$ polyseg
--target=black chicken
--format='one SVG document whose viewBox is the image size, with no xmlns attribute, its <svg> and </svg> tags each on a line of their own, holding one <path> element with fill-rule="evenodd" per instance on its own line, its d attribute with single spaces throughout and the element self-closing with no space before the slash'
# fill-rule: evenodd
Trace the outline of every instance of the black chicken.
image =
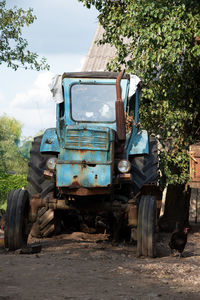
<svg viewBox="0 0 200 300">
<path fill-rule="evenodd" d="M 174 232 L 172 233 L 171 238 L 169 244 L 170 249 L 171 247 L 171 254 L 175 253 L 174 252 L 174 250 L 179 252 L 180 257 L 184 257 L 183 256 L 182 254 L 184 249 L 187 242 L 187 235 L 189 228 L 187 227 L 184 228 L 184 227 L 180 225 L 181 224 L 177 222 L 176 224 L 176 228 Z"/>
</svg>

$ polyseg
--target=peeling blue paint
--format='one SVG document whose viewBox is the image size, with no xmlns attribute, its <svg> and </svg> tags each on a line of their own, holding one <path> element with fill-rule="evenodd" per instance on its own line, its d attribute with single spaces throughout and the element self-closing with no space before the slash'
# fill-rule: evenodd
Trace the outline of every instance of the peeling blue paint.
<svg viewBox="0 0 200 300">
<path fill-rule="evenodd" d="M 129 142 L 127 149 L 127 155 L 132 155 L 145 154 L 149 154 L 149 145 L 148 134 L 146 130 L 142 130 L 138 132 L 134 132 L 134 130 L 133 129 L 132 135 Z"/>
<path fill-rule="evenodd" d="M 107 187 L 112 185 L 114 165 L 116 134 L 116 122 L 93 122 L 73 121 L 71 114 L 71 87 L 74 85 L 83 84 L 109 84 L 116 85 L 116 79 L 95 79 L 63 78 L 64 103 L 57 105 L 57 128 L 47 129 L 44 134 L 41 145 L 40 151 L 44 153 L 47 152 L 54 152 L 58 153 L 58 159 L 56 169 L 56 183 L 58 187 L 66 187 L 75 188 L 84 187 L 88 188 L 99 187 Z M 127 160 L 130 155 L 149 154 L 148 135 L 145 130 L 138 131 L 137 123 L 139 119 L 139 94 L 136 90 L 134 106 L 134 125 L 131 133 L 127 135 L 126 146 Z M 129 82 L 126 78 L 121 81 L 122 98 L 124 103 L 124 111 L 129 105 L 128 93 L 129 87 Z M 77 102 L 79 105 L 79 98 L 77 97 Z"/>
<path fill-rule="evenodd" d="M 55 128 L 50 128 L 46 130 L 43 136 L 40 148 L 40 152 L 54 152 L 59 153 L 60 151 L 60 149 L 58 139 L 57 132 Z"/>
<path fill-rule="evenodd" d="M 95 126 L 94 127 L 83 125 L 73 125 L 66 127 L 65 141 L 58 158 L 57 171 L 57 186 L 77 186 L 92 187 L 96 186 L 101 187 L 105 187 L 111 184 L 113 164 L 112 158 L 114 153 L 113 147 L 115 134 L 112 129 Z M 76 181 L 74 178 L 75 175 Z"/>
<path fill-rule="evenodd" d="M 84 187 L 88 188 L 97 187 L 106 187 L 109 185 L 111 185 L 112 181 L 111 165 L 102 165 L 104 164 L 98 165 L 98 164 L 94 166 L 81 164 L 82 163 L 73 164 L 75 163 L 64 164 L 60 164 L 58 163 L 56 168 L 57 174 L 57 186 L 64 187 L 69 187 L 73 188 Z"/>
</svg>

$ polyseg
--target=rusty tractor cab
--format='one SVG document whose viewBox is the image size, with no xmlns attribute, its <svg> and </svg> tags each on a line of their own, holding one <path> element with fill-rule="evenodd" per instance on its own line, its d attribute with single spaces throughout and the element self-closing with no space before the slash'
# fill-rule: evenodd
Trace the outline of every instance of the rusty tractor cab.
<svg viewBox="0 0 200 300">
<path fill-rule="evenodd" d="M 78 222 L 80 229 L 84 226 L 90 229 L 109 233 L 114 241 L 118 241 L 125 227 L 128 240 L 137 240 L 137 254 L 152 257 L 156 255 L 155 243 L 156 213 L 157 205 L 156 201 L 158 172 L 157 144 L 155 138 L 148 135 L 145 130 L 140 129 L 139 120 L 139 109 L 140 81 L 137 76 L 122 73 L 102 72 L 77 72 L 73 73 L 66 73 L 54 79 L 52 91 L 57 104 L 57 119 L 56 128 L 50 128 L 46 130 L 43 136 L 39 136 L 34 139 L 30 156 L 28 179 L 28 190 L 13 190 L 9 196 L 6 216 L 5 245 L 8 249 L 13 250 L 22 247 L 27 241 L 27 237 L 33 223 L 32 235 L 43 237 L 59 232 L 61 227 L 71 226 L 69 220 Z"/>
</svg>

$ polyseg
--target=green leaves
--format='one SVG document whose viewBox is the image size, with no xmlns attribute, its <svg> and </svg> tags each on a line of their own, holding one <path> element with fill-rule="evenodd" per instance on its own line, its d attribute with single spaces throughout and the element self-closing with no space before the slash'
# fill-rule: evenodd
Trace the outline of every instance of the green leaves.
<svg viewBox="0 0 200 300">
<path fill-rule="evenodd" d="M 27 171 L 27 159 L 25 159 L 21 153 L 25 152 L 24 146 L 23 148 L 24 142 L 21 146 L 20 144 L 21 130 L 22 125 L 16 119 L 7 117 L 6 115 L 5 115 L 0 118 L 0 162 L 1 160 L 0 169 L 0 173 L 7 173 L 11 172 L 19 174 L 25 174 Z M 29 147 L 27 144 L 25 148 Z"/>
<path fill-rule="evenodd" d="M 49 65 L 47 63 L 45 57 L 38 61 L 38 56 L 35 52 L 31 52 L 27 49 L 28 43 L 22 36 L 22 27 L 29 26 L 35 21 L 36 17 L 33 13 L 33 9 L 29 9 L 26 11 L 21 8 L 14 7 L 11 9 L 6 9 L 6 1 L 1 1 L 0 4 L 0 64 L 5 63 L 10 67 L 16 70 L 20 67 L 34 69 L 38 70 L 49 69 Z"/>
<path fill-rule="evenodd" d="M 4 204 L 7 202 L 9 192 L 14 189 L 22 188 L 22 187 L 26 188 L 27 184 L 27 182 L 26 175 L 21 175 L 1 174 L 0 172 L 0 208 L 3 207 L 4 209 L 6 208 Z"/>
<path fill-rule="evenodd" d="M 28 159 L 32 141 L 31 137 L 21 140 L 21 130 L 22 124 L 15 119 L 5 115 L 0 118 L 0 179 L 0 209 L 3 204 L 5 209 L 5 204 L 7 200 L 9 192 L 13 189 L 22 188 L 27 186 L 27 181 Z"/>
<path fill-rule="evenodd" d="M 140 113 L 141 123 L 144 128 L 158 136 L 163 147 L 160 156 L 160 163 L 162 174 L 162 179 L 163 185 L 166 183 L 185 183 L 188 179 L 189 159 L 187 153 L 190 144 L 200 141 L 200 100 L 199 102 L 200 88 L 199 82 L 200 74 L 200 43 L 195 40 L 195 37 L 200 37 L 200 1 L 196 0 L 151 0 L 101 1 L 101 9 L 98 8 L 98 1 L 82 0 L 78 0 L 88 5 L 94 5 L 99 11 L 99 21 L 106 31 L 100 44 L 109 43 L 116 47 L 116 56 L 108 63 L 108 69 L 117 71 L 121 69 L 121 65 L 125 65 L 126 72 L 136 74 L 141 77 L 143 84 L 143 90 L 141 102 Z"/>
</svg>

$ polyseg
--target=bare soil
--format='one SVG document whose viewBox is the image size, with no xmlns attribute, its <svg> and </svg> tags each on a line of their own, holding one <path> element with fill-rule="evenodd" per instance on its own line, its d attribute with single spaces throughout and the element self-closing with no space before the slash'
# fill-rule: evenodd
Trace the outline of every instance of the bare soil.
<svg viewBox="0 0 200 300">
<path fill-rule="evenodd" d="M 64 234 L 46 239 L 38 240 L 29 238 L 29 244 L 36 241 L 41 243 L 42 247 L 42 251 L 37 254 L 19 254 L 19 251 L 11 252 L 7 252 L 4 248 L 0 248 L 0 300 L 19 300 L 35 299 L 40 300 L 81 299 L 90 300 L 111 299 L 136 300 L 165 299 L 169 300 L 180 299 L 200 299 L 200 227 L 196 226 L 193 231 L 188 236 L 188 242 L 184 252 L 185 258 L 174 257 L 170 256 L 170 251 L 168 244 L 171 235 L 167 233 L 158 233 L 158 257 L 153 259 L 149 258 L 136 258 L 136 246 L 124 244 L 113 246 L 107 240 L 107 236 L 102 234 L 89 234 L 81 233 Z"/>
</svg>

